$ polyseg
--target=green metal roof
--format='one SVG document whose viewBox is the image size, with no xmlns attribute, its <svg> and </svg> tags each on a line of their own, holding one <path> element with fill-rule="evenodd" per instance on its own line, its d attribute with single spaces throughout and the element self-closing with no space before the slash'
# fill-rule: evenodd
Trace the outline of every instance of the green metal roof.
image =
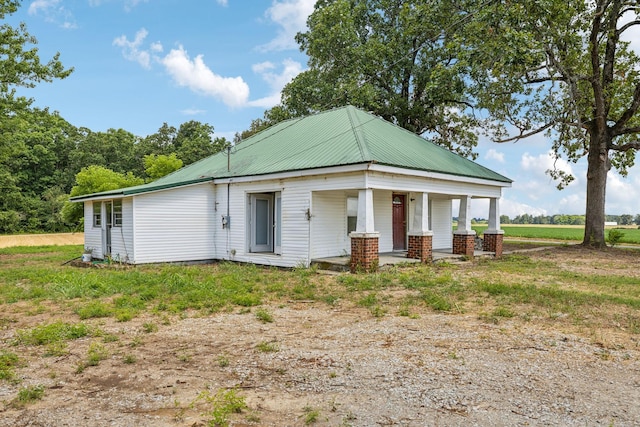
<svg viewBox="0 0 640 427">
<path fill-rule="evenodd" d="M 376 116 L 351 106 L 347 106 L 305 117 L 288 120 L 275 125 L 245 140 L 232 148 L 229 158 L 226 152 L 221 152 L 185 167 L 153 182 L 139 186 L 75 197 L 71 200 L 78 201 L 89 198 L 113 195 L 130 195 L 170 188 L 215 179 L 252 176 L 354 164 L 373 163 L 397 167 L 507 183 L 511 180 L 495 172 Z"/>
</svg>

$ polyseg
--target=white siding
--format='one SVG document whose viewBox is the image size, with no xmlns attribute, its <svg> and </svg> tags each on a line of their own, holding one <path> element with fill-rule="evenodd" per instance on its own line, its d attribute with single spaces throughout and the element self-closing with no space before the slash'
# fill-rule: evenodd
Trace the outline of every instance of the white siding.
<svg viewBox="0 0 640 427">
<path fill-rule="evenodd" d="M 132 263 L 136 262 L 133 257 L 134 252 L 133 241 L 133 199 L 129 197 L 122 200 L 122 213 L 123 217 L 122 222 L 122 227 L 112 227 L 111 232 L 111 240 L 112 242 L 111 255 L 114 260 Z"/>
<path fill-rule="evenodd" d="M 470 195 L 476 197 L 501 197 L 501 187 L 471 183 L 467 183 L 455 181 L 448 181 L 402 175 L 397 175 L 379 172 L 369 172 L 367 184 L 372 188 L 377 189 L 386 189 L 398 192 L 426 192 L 432 194 L 457 195 Z"/>
<path fill-rule="evenodd" d="M 430 202 L 430 215 L 431 229 L 433 232 L 432 246 L 434 250 L 439 249 L 451 249 L 453 244 L 452 217 L 452 204 L 451 200 L 443 199 L 432 199 Z"/>
<path fill-rule="evenodd" d="M 93 201 L 84 202 L 84 203 L 84 233 L 85 247 L 93 248 L 93 252 L 92 256 L 96 258 L 103 258 L 102 237 L 102 229 L 93 227 Z"/>
<path fill-rule="evenodd" d="M 207 260 L 214 258 L 213 234 L 214 220 L 216 220 L 213 188 L 211 184 L 200 184 L 175 189 L 134 196 L 135 200 L 133 214 L 135 223 L 134 234 L 134 259 L 136 263 L 167 262 L 184 261 Z"/>
<path fill-rule="evenodd" d="M 389 252 L 393 251 L 393 219 L 392 192 L 388 191 L 374 190 L 373 194 L 374 204 L 374 230 L 380 233 L 378 244 L 379 246 L 379 252 Z"/>
<path fill-rule="evenodd" d="M 346 209 L 347 195 L 344 191 L 313 192 L 313 215 L 311 223 L 311 259 L 334 256 L 339 256 L 350 252 L 350 240 L 347 234 L 347 213 Z"/>
</svg>

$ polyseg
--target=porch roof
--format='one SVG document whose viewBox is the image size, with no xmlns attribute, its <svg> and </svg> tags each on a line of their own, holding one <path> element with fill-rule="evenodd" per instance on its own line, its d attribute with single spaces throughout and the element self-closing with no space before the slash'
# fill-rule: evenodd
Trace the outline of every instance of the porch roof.
<svg viewBox="0 0 640 427">
<path fill-rule="evenodd" d="M 122 189 L 74 197 L 71 201 L 79 201 L 99 197 L 131 195 L 181 186 L 218 179 L 264 175 L 274 173 L 306 170 L 355 164 L 372 163 L 413 170 L 433 172 L 463 177 L 482 179 L 502 183 L 512 183 L 510 179 L 393 124 L 379 117 L 351 106 L 345 106 L 306 117 L 291 119 L 277 124 L 243 141 L 232 148 L 229 157 L 226 151 L 215 154 L 185 167 L 151 183 Z"/>
</svg>

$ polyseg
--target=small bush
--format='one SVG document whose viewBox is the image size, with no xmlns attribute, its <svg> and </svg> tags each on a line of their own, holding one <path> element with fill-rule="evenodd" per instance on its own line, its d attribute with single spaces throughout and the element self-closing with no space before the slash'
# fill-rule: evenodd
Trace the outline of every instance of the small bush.
<svg viewBox="0 0 640 427">
<path fill-rule="evenodd" d="M 42 399 L 44 395 L 44 386 L 40 385 L 30 386 L 24 387 L 20 389 L 16 398 L 15 402 L 18 406 L 22 406 L 29 403 Z"/>
<path fill-rule="evenodd" d="M 236 413 L 241 413 L 247 406 L 244 396 L 239 395 L 236 389 L 225 390 L 221 389 L 214 394 L 208 391 L 202 392 L 192 404 L 192 406 L 197 402 L 203 400 L 212 408 L 206 411 L 203 415 L 208 418 L 208 425 L 212 427 L 225 426 L 229 426 L 229 415 Z"/>
<path fill-rule="evenodd" d="M 271 323 L 274 321 L 273 317 L 271 313 L 265 309 L 262 309 L 262 308 L 257 310 L 255 315 L 257 319 L 264 323 Z"/>
<path fill-rule="evenodd" d="M 620 243 L 623 237 L 624 237 L 624 233 L 619 229 L 612 228 L 608 232 L 607 240 L 611 245 L 613 247 Z"/>
<path fill-rule="evenodd" d="M 14 380 L 15 376 L 14 368 L 19 364 L 19 358 L 15 353 L 0 351 L 0 380 Z"/>
<path fill-rule="evenodd" d="M 90 332 L 88 326 L 82 323 L 74 324 L 70 324 L 59 321 L 53 323 L 36 327 L 30 330 L 21 330 L 17 331 L 17 343 L 28 345 L 42 345 L 69 340 L 72 340 L 87 336 Z"/>
</svg>

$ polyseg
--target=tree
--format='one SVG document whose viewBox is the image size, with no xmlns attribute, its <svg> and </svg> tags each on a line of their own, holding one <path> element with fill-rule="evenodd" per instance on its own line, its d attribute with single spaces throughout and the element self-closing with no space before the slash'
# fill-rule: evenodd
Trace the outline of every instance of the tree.
<svg viewBox="0 0 640 427">
<path fill-rule="evenodd" d="M 25 109 L 31 101 L 23 97 L 16 97 L 16 87 L 32 88 L 39 82 L 50 82 L 54 79 L 63 79 L 70 75 L 73 69 L 65 69 L 59 59 L 59 53 L 57 53 L 46 63 L 41 62 L 36 47 L 37 39 L 29 34 L 24 23 L 20 23 L 16 28 L 4 22 L 0 27 L 0 74 L 0 118 L 6 118 L 9 114 Z M 0 5 L 0 20 L 4 21 L 7 16 L 16 12 L 21 3 L 21 0 L 1 0 Z"/>
<path fill-rule="evenodd" d="M 177 157 L 175 153 L 168 155 L 161 155 L 149 154 L 144 157 L 145 172 L 152 182 L 179 169 L 183 166 L 183 161 Z"/>
<path fill-rule="evenodd" d="M 463 71 L 448 47 L 449 35 L 444 29 L 452 28 L 452 15 L 442 8 L 444 2 L 381 0 L 321 0 L 316 3 L 314 12 L 308 18 L 308 31 L 295 36 L 301 48 L 309 57 L 309 69 L 299 75 L 282 90 L 282 107 L 286 112 L 285 116 L 295 117 L 330 108 L 350 104 L 370 111 L 419 135 L 426 134 L 437 143 L 466 156 L 475 157 L 473 150 L 477 143 L 477 127 L 481 122 L 475 115 L 468 114 Z"/>
<path fill-rule="evenodd" d="M 104 167 L 95 165 L 84 168 L 76 174 L 76 183 L 71 190 L 70 197 L 107 191 L 143 184 L 144 180 L 135 176 L 130 172 L 125 174 L 116 172 Z M 67 223 L 73 224 L 77 224 L 83 216 L 83 208 L 82 203 L 67 202 L 62 210 L 62 216 Z"/>
<path fill-rule="evenodd" d="M 557 158 L 564 157 L 573 162 L 587 157 L 586 212 L 583 245 L 598 248 L 606 247 L 604 230 L 605 214 L 605 193 L 608 171 L 614 166 L 623 176 L 634 163 L 636 150 L 640 147 L 638 135 L 640 131 L 640 60 L 623 39 L 630 29 L 640 24 L 640 4 L 635 0 L 551 0 L 524 2 L 489 2 L 478 0 L 452 0 L 450 7 L 458 14 L 473 17 L 458 32 L 459 61 L 467 63 L 470 93 L 475 105 L 486 108 L 495 120 L 504 125 L 494 136 L 501 142 L 512 141 L 543 133 L 553 140 L 553 150 Z M 560 188 L 575 178 L 557 169 L 549 173 L 560 181 Z"/>
<path fill-rule="evenodd" d="M 173 143 L 178 157 L 187 165 L 212 155 L 227 148 L 228 143 L 225 138 L 216 138 L 212 140 L 212 136 L 214 132 L 214 127 L 208 124 L 204 124 L 197 121 L 192 120 L 182 124 L 178 130 Z"/>
</svg>

